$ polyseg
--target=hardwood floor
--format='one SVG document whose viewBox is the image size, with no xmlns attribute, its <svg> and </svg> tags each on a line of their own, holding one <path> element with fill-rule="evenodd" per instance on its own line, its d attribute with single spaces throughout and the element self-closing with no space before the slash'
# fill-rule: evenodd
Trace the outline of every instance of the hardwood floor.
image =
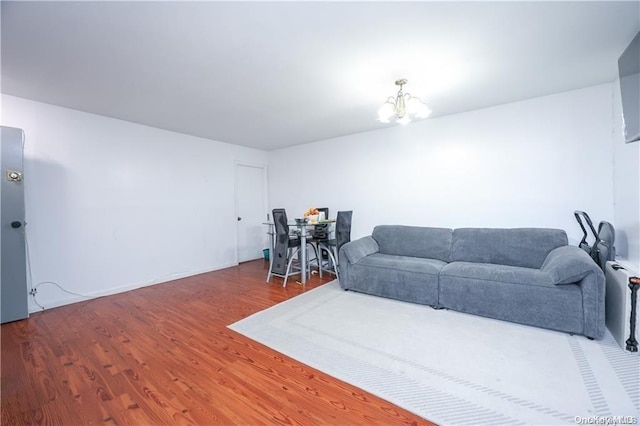
<svg viewBox="0 0 640 426">
<path fill-rule="evenodd" d="M 425 420 L 374 396 L 287 357 L 228 329 L 227 325 L 332 280 L 313 276 L 304 288 L 292 282 L 284 289 L 280 278 L 274 278 L 271 284 L 264 283 L 268 265 L 260 259 L 230 268 L 33 314 L 29 319 L 1 325 L 1 419 L 3 425 L 30 424 L 82 425 L 99 423 L 145 425 L 184 424 L 302 424 L 306 425 L 399 424 L 430 424 Z"/>
</svg>

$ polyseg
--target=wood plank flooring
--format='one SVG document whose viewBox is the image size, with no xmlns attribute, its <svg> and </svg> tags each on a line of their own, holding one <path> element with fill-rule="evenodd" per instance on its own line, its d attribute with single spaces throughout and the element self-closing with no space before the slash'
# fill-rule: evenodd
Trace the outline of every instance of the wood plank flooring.
<svg viewBox="0 0 640 426">
<path fill-rule="evenodd" d="M 330 281 L 313 276 L 304 288 L 292 282 L 282 289 L 282 279 L 274 278 L 271 284 L 264 283 L 268 265 L 261 259 L 230 268 L 33 314 L 29 319 L 1 325 L 1 419 L 3 425 L 36 424 L 80 425 L 90 424 L 159 425 L 171 424 L 224 425 L 232 424 L 341 425 L 371 424 L 432 424 L 411 413 L 285 356 L 226 328 L 231 323 Z"/>
</svg>

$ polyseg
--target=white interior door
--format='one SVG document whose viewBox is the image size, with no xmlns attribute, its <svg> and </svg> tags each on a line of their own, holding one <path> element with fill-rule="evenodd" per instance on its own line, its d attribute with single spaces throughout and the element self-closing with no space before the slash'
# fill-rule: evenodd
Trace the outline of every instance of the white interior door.
<svg viewBox="0 0 640 426">
<path fill-rule="evenodd" d="M 236 205 L 237 221 L 238 263 L 263 257 L 263 249 L 267 248 L 266 241 L 267 228 L 263 223 L 267 220 L 266 211 L 266 195 L 265 166 L 236 164 Z"/>
</svg>

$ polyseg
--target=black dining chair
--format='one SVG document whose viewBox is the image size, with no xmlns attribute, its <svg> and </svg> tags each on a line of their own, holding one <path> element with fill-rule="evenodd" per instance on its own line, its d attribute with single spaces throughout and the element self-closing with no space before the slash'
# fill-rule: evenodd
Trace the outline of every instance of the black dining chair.
<svg viewBox="0 0 640 426">
<path fill-rule="evenodd" d="M 306 267 L 310 273 L 310 262 L 308 259 L 306 265 L 300 265 L 294 266 L 293 261 L 298 255 L 301 249 L 307 249 L 307 247 L 301 248 L 301 238 L 290 235 L 291 234 L 285 209 L 273 209 L 272 213 L 274 222 L 275 232 L 275 246 L 273 249 L 273 254 L 267 278 L 268 283 L 273 275 L 284 278 L 283 288 L 285 287 L 289 276 L 301 274 L 301 267 Z M 318 259 L 317 249 L 312 246 L 316 254 L 316 259 Z M 307 239 L 307 246 L 311 245 L 311 240 Z"/>
<path fill-rule="evenodd" d="M 316 253 L 316 258 L 318 261 L 318 266 L 320 269 L 320 262 L 321 262 L 319 254 L 320 250 L 319 243 L 325 242 L 329 239 L 330 225 L 329 223 L 322 223 L 314 226 L 311 231 L 309 241 L 313 246 Z M 329 219 L 329 208 L 324 207 L 322 208 L 317 208 L 318 211 L 324 214 L 324 220 Z M 322 258 L 322 261 L 329 259 L 326 256 Z"/>
<path fill-rule="evenodd" d="M 326 252 L 330 259 L 330 264 L 328 268 L 320 268 L 320 272 L 325 271 L 333 273 L 339 280 L 338 271 L 338 263 L 337 261 L 340 248 L 351 240 L 352 211 L 338 211 L 335 226 L 335 238 L 320 242 L 319 247 L 321 257 L 323 252 Z"/>
<path fill-rule="evenodd" d="M 300 248 L 301 241 L 297 238 L 291 237 L 286 213 L 285 209 L 273 209 L 272 214 L 275 230 L 275 243 L 272 253 L 273 254 L 267 278 L 268 283 L 273 275 L 284 278 L 284 282 L 283 286 L 286 286 L 287 280 L 289 276 L 301 273 L 298 267 L 297 272 L 291 271 L 293 260 Z"/>
</svg>

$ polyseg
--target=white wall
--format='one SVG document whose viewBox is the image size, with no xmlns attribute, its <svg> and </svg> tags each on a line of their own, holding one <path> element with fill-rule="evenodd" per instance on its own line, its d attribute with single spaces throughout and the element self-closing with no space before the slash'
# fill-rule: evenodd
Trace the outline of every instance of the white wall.
<svg viewBox="0 0 640 426">
<path fill-rule="evenodd" d="M 370 234 L 374 226 L 380 224 L 401 224 L 446 227 L 553 227 L 567 230 L 571 244 L 577 244 L 582 234 L 573 216 L 575 209 L 586 210 L 596 223 L 602 220 L 613 221 L 612 122 L 612 84 L 593 87 L 471 112 L 413 123 L 405 127 L 392 125 L 388 128 L 275 151 L 269 153 L 270 208 L 285 207 L 289 216 L 299 216 L 310 206 L 328 206 L 334 218 L 337 210 L 354 210 L 352 239 Z"/>
<path fill-rule="evenodd" d="M 636 273 L 640 273 L 640 146 L 640 142 L 625 144 L 622 129 L 622 114 L 619 81 L 613 84 L 613 141 L 614 167 L 614 224 L 616 228 L 616 242 L 617 260 L 622 263 Z"/>
<path fill-rule="evenodd" d="M 225 267 L 236 264 L 236 222 L 234 192 L 235 160 L 257 164 L 267 164 L 267 156 L 265 152 L 176 133 L 9 96 L 2 95 L 2 125 L 22 128 L 25 132 L 25 183 L 27 232 L 33 285 L 46 281 L 54 281 L 69 291 L 92 296 L 103 295 Z M 81 299 L 61 291 L 53 285 L 46 284 L 39 287 L 36 301 L 48 308 Z M 30 311 L 38 310 L 30 298 Z"/>
<path fill-rule="evenodd" d="M 596 223 L 605 219 L 617 225 L 619 255 L 636 267 L 640 262 L 638 218 L 640 143 L 623 144 L 615 121 L 620 108 L 616 84 L 608 84 L 502 106 L 298 146 L 269 153 L 175 133 L 13 97 L 2 94 L 2 125 L 24 128 L 26 135 L 25 158 L 26 208 L 33 284 L 53 280 L 72 292 L 97 296 L 233 265 L 236 261 L 234 194 L 234 161 L 269 165 L 269 208 L 285 207 L 293 219 L 311 206 L 329 206 L 334 217 L 337 210 L 354 209 L 353 239 L 370 233 L 375 224 L 391 223 L 449 227 L 482 226 L 494 227 L 547 226 L 565 229 L 574 245 L 582 234 L 571 213 L 576 209 L 586 210 Z M 47 308 L 79 300 L 51 285 L 41 285 L 36 299 Z M 30 311 L 38 309 L 30 298 Z"/>
</svg>

